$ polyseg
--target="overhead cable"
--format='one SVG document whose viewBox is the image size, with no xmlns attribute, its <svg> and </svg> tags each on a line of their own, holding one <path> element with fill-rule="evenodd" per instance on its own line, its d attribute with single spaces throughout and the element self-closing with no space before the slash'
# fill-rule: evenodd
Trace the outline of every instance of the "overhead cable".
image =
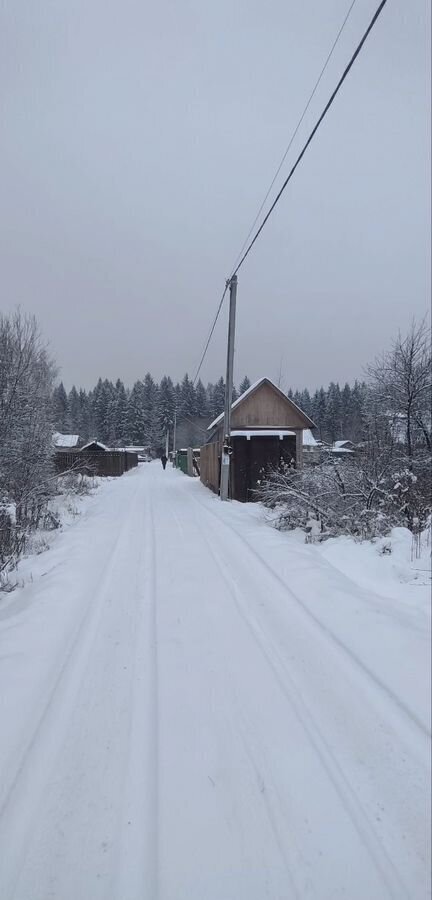
<svg viewBox="0 0 432 900">
<path fill-rule="evenodd" d="M 208 338 L 206 343 L 198 366 L 193 379 L 194 386 L 197 380 L 206 355 L 209 345 L 215 329 L 218 318 L 222 308 L 223 302 L 229 286 L 229 281 L 227 281 L 221 298 L 219 303 L 215 317 L 212 324 Z"/>
<path fill-rule="evenodd" d="M 351 58 L 328 101 L 289 173 L 265 217 L 262 222 L 234 270 L 231 277 L 237 273 L 243 264 L 270 217 L 298 166 L 301 161 L 337 95 L 375 24 L 385 5 L 388 0 L 382 0 L 379 5 Z"/>
<path fill-rule="evenodd" d="M 271 182 L 240 250 L 237 256 L 235 265 L 240 258 L 247 244 L 255 226 L 261 214 L 293 143 L 306 114 L 318 88 L 324 74 L 330 61 L 355 4 L 357 0 L 352 0 L 344 19 L 341 25 L 314 86 L 282 157 Z"/>
</svg>

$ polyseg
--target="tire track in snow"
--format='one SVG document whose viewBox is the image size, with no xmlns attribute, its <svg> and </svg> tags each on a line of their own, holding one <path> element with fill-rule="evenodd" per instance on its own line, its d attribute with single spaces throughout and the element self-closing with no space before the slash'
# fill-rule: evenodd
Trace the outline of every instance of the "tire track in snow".
<svg viewBox="0 0 432 900">
<path fill-rule="evenodd" d="M 293 680 L 286 662 L 275 643 L 264 631 L 256 619 L 247 612 L 244 604 L 240 598 L 241 593 L 222 556 L 214 547 L 203 530 L 202 535 L 216 563 L 240 616 L 272 671 L 286 699 L 293 710 L 317 756 L 339 799 L 350 819 L 361 841 L 368 851 L 371 860 L 386 886 L 389 897 L 404 900 L 410 895 L 391 858 L 388 854 L 360 801 L 345 775 L 335 755 L 328 744 L 313 715 L 303 698 L 300 703 L 298 687 Z M 248 729 L 242 726 L 242 736 L 247 754 L 256 774 L 258 784 L 262 777 L 248 735 Z M 280 834 L 276 823 L 277 815 L 266 797 L 267 812 L 277 841 L 280 847 Z M 196 504 L 203 508 L 204 504 Z"/>
<path fill-rule="evenodd" d="M 190 499 L 217 521 L 220 527 L 228 529 L 255 560 L 259 560 L 266 572 L 281 589 L 295 601 L 300 610 L 321 633 L 322 637 L 333 643 L 339 652 L 353 668 L 355 667 L 367 678 L 368 682 L 390 701 L 416 731 L 421 733 L 425 748 L 429 753 L 429 742 L 431 735 L 430 731 L 418 717 L 405 704 L 360 658 L 354 651 L 312 612 L 304 602 L 283 579 L 278 573 L 274 571 L 268 563 L 261 555 L 236 529 L 201 502 L 195 498 Z"/>
<path fill-rule="evenodd" d="M 47 759 L 53 763 L 64 741 L 69 723 L 70 711 L 80 690 L 96 639 L 104 608 L 107 602 L 107 588 L 117 561 L 118 553 L 130 527 L 129 517 L 125 516 L 115 541 L 109 552 L 109 560 L 105 572 L 94 597 L 90 598 L 55 677 L 52 688 L 47 695 L 41 712 L 17 762 L 13 775 L 6 782 L 3 796 L 0 803 L 0 846 L 9 848 L 7 859 L 3 858 L 2 867 L 2 888 L 8 890 L 8 895 L 13 896 L 13 889 L 24 861 L 32 823 L 36 817 L 50 769 Z M 138 499 L 135 492 L 129 512 L 135 508 Z M 25 820 L 22 814 L 22 810 L 26 810 Z"/>
<path fill-rule="evenodd" d="M 136 578 L 137 601 L 141 608 L 136 637 L 134 663 L 134 683 L 132 701 L 129 760 L 126 790 L 120 824 L 120 849 L 119 866 L 116 877 L 116 890 L 114 896 L 120 900 L 158 900 L 158 838 L 159 834 L 158 765 L 159 742 L 157 624 L 156 587 L 156 557 L 153 503 L 149 484 L 146 494 L 141 497 L 141 502 L 146 503 L 142 537 L 144 547 Z"/>
</svg>

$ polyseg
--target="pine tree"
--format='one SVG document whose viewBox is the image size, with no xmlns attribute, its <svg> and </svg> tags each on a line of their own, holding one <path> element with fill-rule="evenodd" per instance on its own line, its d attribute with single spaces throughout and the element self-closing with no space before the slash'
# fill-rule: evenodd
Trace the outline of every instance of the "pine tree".
<svg viewBox="0 0 432 900">
<path fill-rule="evenodd" d="M 123 382 L 118 378 L 115 385 L 115 412 L 114 417 L 116 442 L 121 446 L 127 445 L 127 394 Z"/>
<path fill-rule="evenodd" d="M 367 387 L 365 383 L 360 383 L 356 380 L 353 388 L 351 392 L 351 430 L 352 436 L 350 439 L 354 441 L 363 441 L 365 437 L 366 405 Z"/>
<path fill-rule="evenodd" d="M 127 401 L 126 418 L 126 433 L 128 445 L 141 446 L 145 444 L 144 435 L 144 418 L 143 395 L 143 386 L 142 382 L 138 380 L 134 384 Z"/>
<path fill-rule="evenodd" d="M 195 395 L 196 407 L 197 415 L 204 417 L 208 416 L 208 408 L 207 393 L 201 380 L 199 380 L 196 386 L 195 391 Z"/>
<path fill-rule="evenodd" d="M 212 408 L 211 413 L 215 418 L 219 415 L 224 411 L 225 401 L 225 383 L 223 378 L 221 377 L 214 386 L 212 394 Z"/>
<path fill-rule="evenodd" d="M 241 395 L 247 390 L 248 390 L 251 385 L 250 378 L 249 380 L 248 376 L 244 376 L 244 377 L 241 383 L 240 382 L 239 391 L 240 395 Z"/>
<path fill-rule="evenodd" d="M 312 409 L 312 402 L 310 394 L 307 388 L 301 392 L 300 397 L 300 402 L 299 406 L 305 414 L 311 417 Z"/>
<path fill-rule="evenodd" d="M 147 373 L 144 379 L 142 395 L 143 411 L 144 435 L 145 444 L 149 445 L 150 447 L 155 448 L 159 445 L 158 420 L 158 388 L 150 373 Z"/>
<path fill-rule="evenodd" d="M 313 419 L 318 429 L 320 439 L 324 441 L 326 433 L 325 429 L 326 423 L 325 419 L 326 417 L 326 393 L 322 387 L 316 391 L 312 402 L 313 412 Z"/>
<path fill-rule="evenodd" d="M 55 428 L 61 433 L 69 433 L 69 410 L 67 394 L 62 381 L 60 384 L 54 389 L 53 396 L 53 417 Z"/>
<path fill-rule="evenodd" d="M 103 381 L 99 378 L 93 392 L 92 417 L 92 421 L 94 432 L 91 436 L 91 439 L 103 440 L 104 427 L 105 423 L 107 399 Z"/>
<path fill-rule="evenodd" d="M 195 389 L 193 383 L 189 378 L 188 374 L 186 373 L 183 379 L 181 387 L 181 411 L 184 416 L 192 417 L 197 415 L 197 405 Z"/>
<path fill-rule="evenodd" d="M 346 439 L 353 440 L 352 436 L 351 417 L 351 386 L 346 382 L 341 393 L 341 408 L 342 430 L 341 438 Z"/>
<path fill-rule="evenodd" d="M 334 442 L 338 439 L 342 438 L 342 417 L 341 394 L 339 384 L 331 382 L 328 389 L 325 416 L 325 427 L 326 433 L 331 442 Z"/>
<path fill-rule="evenodd" d="M 85 441 L 89 438 L 91 430 L 91 425 L 90 421 L 91 417 L 91 402 L 85 390 L 80 389 L 79 394 L 79 412 L 78 433 Z"/>
<path fill-rule="evenodd" d="M 104 443 L 110 446 L 114 443 L 116 438 L 115 417 L 115 392 L 114 385 L 106 378 L 103 383 L 100 400 L 100 409 L 103 410 L 101 425 L 101 435 L 99 439 Z"/>
<path fill-rule="evenodd" d="M 173 384 L 171 378 L 164 376 L 161 380 L 159 387 L 158 398 L 158 424 L 159 440 L 162 446 L 164 446 L 166 433 L 171 431 L 174 422 L 175 404 L 175 393 Z"/>
<path fill-rule="evenodd" d="M 79 430 L 81 414 L 81 408 L 80 397 L 74 385 L 70 390 L 68 398 L 69 418 L 71 433 L 78 434 L 81 432 Z"/>
</svg>

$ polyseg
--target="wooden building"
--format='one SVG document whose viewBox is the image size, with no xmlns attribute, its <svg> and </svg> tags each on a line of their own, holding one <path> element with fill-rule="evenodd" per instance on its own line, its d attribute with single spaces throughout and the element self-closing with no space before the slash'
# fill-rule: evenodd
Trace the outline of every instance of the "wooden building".
<svg viewBox="0 0 432 900">
<path fill-rule="evenodd" d="M 138 465 L 138 453 L 127 450 L 112 450 L 97 440 L 93 440 L 77 450 L 64 450 L 55 452 L 55 466 L 58 474 L 73 471 L 88 475 L 107 476 L 120 476 Z"/>
<path fill-rule="evenodd" d="M 230 494 L 232 498 L 243 502 L 255 499 L 258 484 L 267 471 L 284 463 L 301 467 L 303 455 L 303 430 L 315 427 L 309 417 L 268 378 L 261 378 L 237 399 L 232 405 L 231 428 Z M 219 491 L 221 457 L 224 435 L 224 416 L 222 412 L 209 426 L 209 439 L 200 452 L 200 463 L 201 481 L 215 492 Z"/>
</svg>

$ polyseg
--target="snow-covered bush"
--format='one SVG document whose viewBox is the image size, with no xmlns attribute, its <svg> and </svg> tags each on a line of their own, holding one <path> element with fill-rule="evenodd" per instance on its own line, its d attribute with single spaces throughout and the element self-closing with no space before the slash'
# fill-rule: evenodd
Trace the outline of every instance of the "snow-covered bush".
<svg viewBox="0 0 432 900">
<path fill-rule="evenodd" d="M 413 321 L 406 337 L 398 336 L 391 348 L 369 367 L 369 384 L 365 387 L 364 436 L 355 453 L 347 459 L 339 459 L 325 455 L 318 464 L 297 471 L 283 467 L 268 473 L 261 483 L 258 495 L 265 504 L 278 510 L 279 515 L 274 521 L 279 528 L 307 527 L 310 521 L 318 521 L 322 532 L 327 535 L 348 534 L 362 539 L 387 535 L 393 527 L 407 527 L 413 535 L 421 534 L 427 526 L 432 510 L 431 447 L 431 366 L 430 333 L 425 322 L 418 325 Z"/>
<path fill-rule="evenodd" d="M 393 527 L 405 526 L 413 533 L 421 533 L 426 526 L 432 509 L 430 456 L 424 454 L 408 466 L 403 456 L 399 458 L 389 448 L 378 451 L 373 446 L 365 448 L 351 461 L 325 459 L 318 465 L 300 471 L 284 466 L 269 473 L 261 483 L 258 495 L 265 505 L 277 509 L 278 515 L 274 520 L 276 527 L 283 529 L 299 527 L 306 529 L 311 519 L 318 521 L 322 531 L 327 536 L 346 534 L 362 539 L 373 538 L 388 534 Z"/>
</svg>

